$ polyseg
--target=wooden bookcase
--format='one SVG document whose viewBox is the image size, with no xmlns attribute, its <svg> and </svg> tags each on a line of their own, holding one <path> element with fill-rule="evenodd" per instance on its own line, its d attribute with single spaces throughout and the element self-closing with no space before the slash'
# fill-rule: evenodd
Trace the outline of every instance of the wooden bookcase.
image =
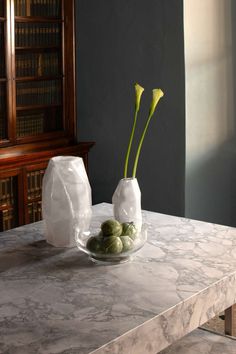
<svg viewBox="0 0 236 354">
<path fill-rule="evenodd" d="M 73 155 L 83 157 L 86 167 L 88 167 L 88 151 L 93 146 L 92 142 L 77 142 L 76 137 L 75 77 L 74 0 L 0 0 L 0 231 L 41 219 L 41 188 L 43 174 L 51 157 L 59 155 Z"/>
</svg>

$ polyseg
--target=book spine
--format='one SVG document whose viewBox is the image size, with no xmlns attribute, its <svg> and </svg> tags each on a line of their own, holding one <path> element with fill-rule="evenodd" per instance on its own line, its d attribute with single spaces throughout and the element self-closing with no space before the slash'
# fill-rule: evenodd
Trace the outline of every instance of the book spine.
<svg viewBox="0 0 236 354">
<path fill-rule="evenodd" d="M 33 171 L 27 174 L 28 190 L 28 200 L 32 200 L 32 201 L 37 198 L 41 198 L 42 192 L 42 181 L 45 170 L 36 170 L 38 171 Z"/>
<path fill-rule="evenodd" d="M 28 204 L 28 214 L 30 223 L 36 222 L 41 220 L 42 216 L 41 209 L 41 201 L 37 201 L 39 202 L 33 202 Z"/>
<path fill-rule="evenodd" d="M 10 228 L 9 225 L 10 227 L 9 222 L 9 216 L 8 218 L 9 213 L 8 210 L 3 210 L 2 213 L 2 217 L 3 231 L 5 231 L 9 229 Z"/>
<path fill-rule="evenodd" d="M 31 16 L 31 0 L 24 0 L 25 2 L 25 15 L 27 16 Z"/>
<path fill-rule="evenodd" d="M 32 223 L 33 223 L 33 213 L 32 206 L 33 208 L 32 203 L 28 203 L 27 208 L 28 206 L 28 210 L 29 222 Z"/>
</svg>

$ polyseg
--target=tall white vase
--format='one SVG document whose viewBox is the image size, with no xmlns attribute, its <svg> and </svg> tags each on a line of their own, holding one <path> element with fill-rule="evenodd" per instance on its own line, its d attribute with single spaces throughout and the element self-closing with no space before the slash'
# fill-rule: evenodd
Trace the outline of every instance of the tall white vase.
<svg viewBox="0 0 236 354">
<path fill-rule="evenodd" d="M 134 222 L 134 223 L 138 230 L 140 230 L 142 225 L 141 201 L 141 193 L 138 182 L 136 178 L 122 178 L 119 182 L 117 187 L 112 197 L 113 209 L 115 219 L 122 223 L 125 222 Z"/>
<path fill-rule="evenodd" d="M 42 210 L 43 216 L 46 226 L 46 236 L 47 242 L 57 247 L 72 247 L 76 246 L 75 237 L 76 232 L 88 230 L 90 224 L 92 213 L 91 189 L 82 158 L 70 156 L 59 156 L 53 158 L 50 160 L 43 179 L 42 198 Z"/>
</svg>

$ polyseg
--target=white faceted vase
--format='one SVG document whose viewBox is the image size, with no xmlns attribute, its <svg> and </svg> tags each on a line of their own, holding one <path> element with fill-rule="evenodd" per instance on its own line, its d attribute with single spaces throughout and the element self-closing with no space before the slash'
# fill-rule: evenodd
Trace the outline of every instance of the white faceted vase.
<svg viewBox="0 0 236 354">
<path fill-rule="evenodd" d="M 43 217 L 46 227 L 46 241 L 56 247 L 72 247 L 76 246 L 75 238 L 76 232 L 88 230 L 90 224 L 92 213 L 92 208 L 91 189 L 82 158 L 71 156 L 58 156 L 51 159 L 50 160 L 43 179 L 42 196 L 42 211 Z"/>
<path fill-rule="evenodd" d="M 138 182 L 136 178 L 124 178 L 120 180 L 112 198 L 114 217 L 117 220 L 122 223 L 125 222 L 134 222 L 134 223 L 138 230 L 140 230 L 142 225 L 141 201 L 141 193 Z"/>
</svg>

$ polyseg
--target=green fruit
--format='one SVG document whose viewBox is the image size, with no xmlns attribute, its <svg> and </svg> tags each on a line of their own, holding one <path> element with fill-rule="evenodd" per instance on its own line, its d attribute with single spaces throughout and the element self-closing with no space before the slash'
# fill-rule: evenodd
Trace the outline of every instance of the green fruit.
<svg viewBox="0 0 236 354">
<path fill-rule="evenodd" d="M 104 237 L 111 236 L 120 236 L 122 232 L 122 225 L 116 220 L 111 219 L 102 223 L 101 228 L 102 232 Z"/>
<path fill-rule="evenodd" d="M 122 236 L 128 236 L 132 238 L 134 240 L 136 238 L 137 230 L 133 222 L 127 222 L 122 224 Z"/>
<path fill-rule="evenodd" d="M 134 246 L 132 238 L 131 238 L 128 236 L 120 236 L 120 240 L 122 241 L 123 247 L 122 252 L 125 252 L 131 250 Z"/>
<path fill-rule="evenodd" d="M 113 236 L 111 236 L 104 239 L 103 240 L 103 249 L 106 254 L 117 254 L 121 252 L 123 248 L 123 246 L 122 242 L 119 237 Z"/>
<path fill-rule="evenodd" d="M 90 237 L 87 242 L 86 246 L 88 250 L 94 253 L 101 253 L 103 252 L 102 243 L 102 239 L 98 236 L 92 236 L 94 237 Z"/>
</svg>

